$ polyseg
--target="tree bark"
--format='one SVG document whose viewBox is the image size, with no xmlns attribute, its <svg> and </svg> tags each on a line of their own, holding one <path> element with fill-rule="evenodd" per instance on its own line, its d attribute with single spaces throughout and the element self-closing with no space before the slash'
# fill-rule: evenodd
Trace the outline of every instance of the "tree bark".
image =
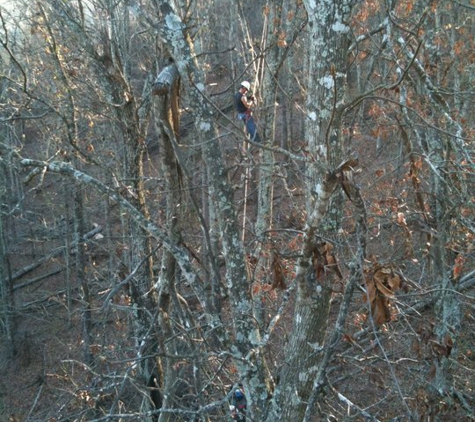
<svg viewBox="0 0 475 422">
<path fill-rule="evenodd" d="M 249 414 L 251 418 L 258 418 L 265 412 L 269 385 L 266 371 L 262 361 L 263 357 L 258 351 L 259 341 L 259 331 L 252 314 L 252 304 L 245 262 L 245 256 L 240 237 L 239 225 L 233 202 L 233 195 L 227 180 L 223 159 L 216 141 L 217 137 L 209 104 L 203 94 L 204 87 L 203 83 L 204 77 L 192 60 L 191 50 L 192 46 L 187 43 L 184 33 L 185 27 L 168 1 L 158 1 L 165 24 L 162 28 L 162 36 L 174 59 L 183 81 L 190 81 L 186 87 L 195 111 L 195 121 L 199 139 L 203 145 L 203 156 L 206 164 L 210 198 L 215 202 L 221 235 L 223 252 L 226 263 L 226 281 L 233 320 L 234 342 L 229 344 L 227 339 L 222 339 L 227 343 L 228 349 L 235 358 L 235 363 L 246 389 L 254 393 L 248 397 Z"/>
<path fill-rule="evenodd" d="M 307 146 L 312 158 L 307 164 L 306 172 L 307 180 L 307 218 L 301 255 L 296 268 L 297 292 L 292 331 L 286 351 L 286 361 L 283 367 L 273 403 L 272 417 L 284 420 L 303 420 L 306 412 L 312 412 L 307 406 L 321 362 L 330 306 L 331 291 L 334 275 L 330 275 L 320 279 L 314 266 L 320 245 L 319 233 L 322 221 L 326 214 L 333 194 L 338 184 L 336 173 L 338 164 L 342 157 L 341 140 L 341 110 L 337 105 L 341 103 L 345 93 L 347 65 L 346 59 L 349 43 L 349 28 L 346 23 L 349 19 L 354 1 L 341 0 L 337 2 L 324 1 L 317 5 L 313 2 L 303 1 L 308 13 L 309 45 L 310 50 L 307 89 L 307 117 L 306 134 Z"/>
<path fill-rule="evenodd" d="M 15 305 L 13 284 L 13 280 L 11 274 L 7 246 L 5 230 L 5 213 L 0 209 L 0 292 L 1 316 L 2 324 L 7 344 L 7 353 L 10 358 L 14 356 L 16 352 L 15 341 Z M 2 174 L 0 188 L 0 203 L 4 204 L 8 203 L 5 196 L 6 190 L 3 181 L 6 180 Z M 3 166 L 0 166 L 0 170 L 3 174 Z"/>
</svg>

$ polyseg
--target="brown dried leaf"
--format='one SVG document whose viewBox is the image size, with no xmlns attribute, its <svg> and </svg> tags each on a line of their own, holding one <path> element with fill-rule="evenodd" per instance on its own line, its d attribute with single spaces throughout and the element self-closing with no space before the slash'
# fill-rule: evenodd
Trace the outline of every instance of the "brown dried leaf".
<svg viewBox="0 0 475 422">
<path fill-rule="evenodd" d="M 273 273 L 273 280 L 272 287 L 275 289 L 281 289 L 285 290 L 286 288 L 285 278 L 283 273 L 283 269 L 278 257 L 278 256 L 275 252 L 273 255 L 273 260 L 271 265 Z"/>
<path fill-rule="evenodd" d="M 373 280 L 367 280 L 366 283 L 366 289 L 367 293 L 364 297 L 364 301 L 369 300 L 370 304 L 371 303 L 375 300 L 377 291 Z"/>
<path fill-rule="evenodd" d="M 440 357 L 444 356 L 448 356 L 448 354 L 447 347 L 433 340 L 431 341 L 432 349 L 433 351 L 435 356 Z"/>
<path fill-rule="evenodd" d="M 313 264 L 317 280 L 321 280 L 324 277 L 325 273 L 325 263 L 324 258 L 322 254 L 322 249 L 321 244 L 314 249 L 313 254 Z"/>
<path fill-rule="evenodd" d="M 259 294 L 262 289 L 262 287 L 260 283 L 254 283 L 252 286 L 252 292 L 253 296 Z"/>
<path fill-rule="evenodd" d="M 343 333 L 342 339 L 344 342 L 351 343 L 351 344 L 355 343 L 355 342 L 354 338 L 350 335 L 345 333 L 344 335 Z"/>
<path fill-rule="evenodd" d="M 388 305 L 387 299 L 378 295 L 371 304 L 372 314 L 374 321 L 377 326 L 383 325 L 385 323 L 390 321 L 390 311 Z"/>
<path fill-rule="evenodd" d="M 453 271 L 453 278 L 455 282 L 459 279 L 463 269 L 464 268 L 465 258 L 463 255 L 459 255 L 455 258 L 454 262 Z"/>
<path fill-rule="evenodd" d="M 450 335 L 448 334 L 447 334 L 444 339 L 444 344 L 446 348 L 447 354 L 446 356 L 449 357 L 451 353 L 452 347 L 453 349 L 453 341 Z"/>
<path fill-rule="evenodd" d="M 390 288 L 393 292 L 400 289 L 402 285 L 402 281 L 400 276 L 394 273 L 392 277 L 388 279 L 388 283 Z"/>
<path fill-rule="evenodd" d="M 380 280 L 382 279 L 380 278 L 375 277 L 374 279 L 376 287 L 380 294 L 381 294 L 384 296 L 392 298 L 394 295 L 392 291 L 385 285 L 384 280 Z"/>
<path fill-rule="evenodd" d="M 388 267 L 381 267 L 375 272 L 374 277 L 375 282 L 378 289 L 380 293 L 388 297 L 394 297 L 394 292 L 400 288 L 402 283 L 400 276 L 393 272 L 392 268 Z"/>
<path fill-rule="evenodd" d="M 327 242 L 325 244 L 325 251 L 324 260 L 325 270 L 327 269 L 333 272 L 340 280 L 343 278 L 341 273 L 336 259 L 334 254 L 332 252 L 333 248 L 334 248 L 332 244 Z"/>
</svg>

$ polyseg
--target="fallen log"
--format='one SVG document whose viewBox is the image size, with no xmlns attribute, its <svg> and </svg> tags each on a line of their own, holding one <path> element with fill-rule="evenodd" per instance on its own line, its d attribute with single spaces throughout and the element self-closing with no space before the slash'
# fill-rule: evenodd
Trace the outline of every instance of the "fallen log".
<svg viewBox="0 0 475 422">
<path fill-rule="evenodd" d="M 48 254 L 42 258 L 31 264 L 15 272 L 12 276 L 12 281 L 18 280 L 27 274 L 36 269 L 42 265 L 49 260 L 58 256 L 64 253 L 65 246 L 61 246 L 54 249 Z M 97 226 L 92 230 L 84 235 L 83 240 L 89 240 L 91 239 L 103 230 L 101 226 Z M 71 243 L 70 249 L 70 253 L 77 245 L 77 240 Z"/>
</svg>

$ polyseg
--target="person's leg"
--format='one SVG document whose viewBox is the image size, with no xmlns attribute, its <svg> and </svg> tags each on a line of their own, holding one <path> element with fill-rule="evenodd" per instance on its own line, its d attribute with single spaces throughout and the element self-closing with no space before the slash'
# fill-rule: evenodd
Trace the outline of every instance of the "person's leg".
<svg viewBox="0 0 475 422">
<path fill-rule="evenodd" d="M 246 121 L 246 125 L 247 133 L 248 133 L 251 140 L 255 142 L 259 142 L 260 140 L 259 136 L 257 134 L 257 130 L 255 122 L 252 116 L 250 116 Z"/>
</svg>

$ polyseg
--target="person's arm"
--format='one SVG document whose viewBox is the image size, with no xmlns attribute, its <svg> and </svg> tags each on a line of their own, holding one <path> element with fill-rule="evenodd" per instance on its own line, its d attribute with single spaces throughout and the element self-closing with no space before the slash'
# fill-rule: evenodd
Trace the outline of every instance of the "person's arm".
<svg viewBox="0 0 475 422">
<path fill-rule="evenodd" d="M 241 100 L 244 105 L 247 109 L 249 109 L 256 104 L 254 97 L 251 97 L 251 99 L 248 99 L 244 94 L 241 98 Z"/>
</svg>

